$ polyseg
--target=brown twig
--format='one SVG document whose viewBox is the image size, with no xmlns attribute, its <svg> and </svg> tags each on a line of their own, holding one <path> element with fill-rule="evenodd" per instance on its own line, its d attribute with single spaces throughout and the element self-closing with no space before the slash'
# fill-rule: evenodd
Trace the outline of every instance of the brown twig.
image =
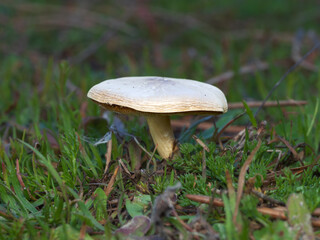
<svg viewBox="0 0 320 240">
<path fill-rule="evenodd" d="M 278 209 L 274 209 L 265 207 L 260 207 L 256 210 L 258 210 L 258 212 L 262 213 L 262 214 L 271 216 L 273 218 L 285 220 L 287 220 L 287 218 L 285 213 L 286 212 Z"/>
<path fill-rule="evenodd" d="M 217 198 L 213 198 L 213 200 L 211 197 L 202 195 L 198 195 L 186 194 L 186 197 L 191 200 L 196 202 L 209 204 L 211 202 L 214 206 L 223 207 L 224 207 L 224 204 L 222 200 Z"/>
<path fill-rule="evenodd" d="M 315 209 L 312 213 L 312 215 L 316 216 L 320 216 L 320 208 Z"/>
<path fill-rule="evenodd" d="M 306 105 L 309 102 L 302 100 L 281 100 L 279 101 L 269 101 L 264 104 L 264 107 L 276 107 L 280 106 L 281 107 L 300 106 Z M 244 108 L 243 103 L 241 102 L 237 102 L 233 103 L 229 103 L 228 106 L 229 109 L 233 109 Z M 251 102 L 247 102 L 247 104 L 250 108 L 259 107 L 260 107 L 263 102 L 261 101 L 253 101 Z"/>
<path fill-rule="evenodd" d="M 252 193 L 257 196 L 257 197 L 269 202 L 282 206 L 285 206 L 285 203 L 281 201 L 274 199 L 260 192 L 255 190 L 251 190 Z"/>
<path fill-rule="evenodd" d="M 172 210 L 172 213 L 185 229 L 190 232 L 193 232 L 193 229 L 180 218 L 175 209 L 174 207 Z"/>
<path fill-rule="evenodd" d="M 226 129 L 227 128 L 234 122 L 241 117 L 245 115 L 246 112 L 243 112 L 241 113 L 228 122 L 218 133 L 216 136 L 213 136 L 214 140 L 219 140 L 221 135 Z"/>
<path fill-rule="evenodd" d="M 238 187 L 236 199 L 236 203 L 234 212 L 233 219 L 234 224 L 236 224 L 236 220 L 238 213 L 241 199 L 244 187 L 245 181 L 245 175 L 253 159 L 257 152 L 260 148 L 261 144 L 261 142 L 260 138 L 257 144 L 257 145 L 250 154 L 245 162 L 241 168 L 238 182 Z"/>
<path fill-rule="evenodd" d="M 259 207 L 258 206 L 257 211 L 261 213 L 261 214 L 268 215 L 273 218 L 285 220 L 287 220 L 286 213 L 286 208 L 273 208 Z M 195 195 L 187 194 L 186 197 L 191 200 L 194 201 L 202 203 L 210 204 L 210 203 L 216 206 L 220 207 L 224 207 L 224 202 L 220 199 L 216 199 L 216 198 L 212 200 L 211 197 L 207 196 L 199 195 Z M 320 227 L 320 219 L 314 218 L 311 219 L 311 224 L 315 227 Z M 320 214 L 320 209 L 317 209 L 317 214 Z M 313 212 L 312 215 L 314 215 Z"/>
</svg>

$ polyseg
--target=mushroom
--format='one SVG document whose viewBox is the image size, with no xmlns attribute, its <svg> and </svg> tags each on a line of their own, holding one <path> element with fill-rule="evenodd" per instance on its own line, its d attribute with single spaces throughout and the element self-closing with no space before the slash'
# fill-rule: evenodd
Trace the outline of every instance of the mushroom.
<svg viewBox="0 0 320 240">
<path fill-rule="evenodd" d="M 150 76 L 145 76 L 141 77 L 126 77 L 115 79 L 106 80 L 92 87 L 88 92 L 87 96 L 108 110 L 124 114 L 138 114 L 146 117 L 150 132 L 159 155 L 165 159 L 169 159 L 173 157 L 176 143 L 170 123 L 170 115 L 181 114 L 204 114 L 208 115 L 215 114 L 220 114 L 226 112 L 228 108 L 226 98 L 221 90 L 211 85 L 197 81 L 192 80 Z"/>
</svg>

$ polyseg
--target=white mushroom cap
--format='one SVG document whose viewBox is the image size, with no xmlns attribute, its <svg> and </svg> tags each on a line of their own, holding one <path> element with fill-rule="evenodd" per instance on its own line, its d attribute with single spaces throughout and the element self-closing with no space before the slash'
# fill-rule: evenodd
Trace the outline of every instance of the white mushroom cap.
<svg viewBox="0 0 320 240">
<path fill-rule="evenodd" d="M 121 113 L 138 114 L 144 115 L 147 119 L 150 132 L 159 153 L 163 158 L 168 159 L 173 158 L 176 148 L 176 143 L 170 123 L 169 115 L 174 114 L 218 114 L 226 112 L 228 107 L 226 99 L 222 91 L 212 85 L 192 80 L 149 76 L 147 77 L 129 77 L 107 80 L 100 83 L 92 87 L 88 93 L 88 97 L 109 110 Z"/>
<path fill-rule="evenodd" d="M 137 111 L 141 113 L 160 113 L 164 114 L 177 113 L 198 112 L 202 112 L 210 114 L 215 113 L 222 113 L 226 112 L 228 108 L 226 98 L 221 90 L 211 85 L 197 81 L 184 79 L 179 79 L 163 77 L 145 76 L 147 77 L 126 77 L 115 79 L 106 80 L 92 87 L 88 93 L 88 97 L 108 108 L 112 110 L 113 105 L 115 111 L 122 112 L 121 107 Z"/>
</svg>

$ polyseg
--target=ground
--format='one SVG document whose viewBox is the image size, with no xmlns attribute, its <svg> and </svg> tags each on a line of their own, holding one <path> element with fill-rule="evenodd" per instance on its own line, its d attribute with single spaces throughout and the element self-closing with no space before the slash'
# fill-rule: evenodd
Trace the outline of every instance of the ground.
<svg viewBox="0 0 320 240">
<path fill-rule="evenodd" d="M 1 22 L 0 63 L 0 239 L 129 239 L 128 234 L 133 239 L 313 239 L 320 238 L 320 179 L 319 163 L 320 155 L 319 92 L 320 88 L 319 67 L 319 3 L 315 1 L 212 1 L 125 1 L 4 1 L 0 2 L 0 16 Z M 87 91 L 95 84 L 112 77 L 139 76 L 163 76 L 193 79 L 215 85 L 224 92 L 229 104 L 229 111 L 221 116 L 174 116 L 171 120 L 180 154 L 175 160 L 163 160 L 156 152 L 144 118 L 137 116 L 125 116 L 106 111 L 86 97 Z"/>
</svg>

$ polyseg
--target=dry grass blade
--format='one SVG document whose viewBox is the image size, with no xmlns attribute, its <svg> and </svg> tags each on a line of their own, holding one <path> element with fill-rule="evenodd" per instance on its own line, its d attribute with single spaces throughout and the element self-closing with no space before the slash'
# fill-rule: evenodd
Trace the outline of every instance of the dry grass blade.
<svg viewBox="0 0 320 240">
<path fill-rule="evenodd" d="M 81 227 L 79 236 L 79 240 L 84 240 L 86 237 L 87 226 L 85 222 L 84 222 Z"/>
<path fill-rule="evenodd" d="M 279 136 L 276 137 L 280 140 L 280 141 L 286 145 L 293 155 L 293 156 L 295 160 L 300 162 L 303 167 L 304 165 L 304 164 L 298 153 L 296 151 L 290 144 L 287 140 L 284 139 Z"/>
<path fill-rule="evenodd" d="M 261 141 L 259 138 L 259 140 L 256 147 L 254 149 L 250 154 L 241 169 L 240 172 L 238 183 L 238 189 L 236 198 L 236 202 L 235 209 L 233 217 L 233 222 L 236 223 L 236 219 L 238 214 L 240 202 L 242 195 L 244 187 L 245 181 L 245 175 L 255 155 L 259 149 L 261 145 Z"/>
<path fill-rule="evenodd" d="M 234 122 L 241 117 L 245 115 L 246 112 L 242 112 L 242 113 L 238 115 L 227 123 L 219 132 L 216 136 L 213 136 L 214 140 L 219 140 L 219 139 L 221 135 L 226 129 L 227 128 Z"/>
<path fill-rule="evenodd" d="M 114 183 L 119 169 L 119 166 L 117 166 L 113 174 L 113 175 L 110 180 L 107 186 L 108 187 L 104 187 L 104 191 L 107 197 L 108 197 L 111 192 L 113 188 Z"/>
<path fill-rule="evenodd" d="M 16 160 L 16 174 L 19 182 L 21 186 L 22 191 L 24 188 L 25 190 L 25 185 L 21 176 L 19 164 L 19 160 L 17 158 Z"/>
<path fill-rule="evenodd" d="M 192 138 L 203 148 L 202 159 L 202 176 L 205 180 L 206 178 L 206 152 L 209 152 L 209 149 L 203 141 L 199 139 L 196 135 L 193 135 Z"/>
<path fill-rule="evenodd" d="M 196 135 L 193 135 L 192 138 L 202 147 L 203 147 L 204 150 L 208 152 L 209 152 L 209 149 L 203 141 L 199 139 Z"/>
<path fill-rule="evenodd" d="M 154 159 L 154 155 L 157 149 L 157 145 L 156 145 L 152 153 L 152 155 L 151 155 L 146 167 L 147 171 L 151 170 L 150 169 L 150 164 L 152 160 L 154 163 L 154 169 L 157 169 L 157 165 L 155 160 Z"/>
<path fill-rule="evenodd" d="M 146 150 L 140 143 L 137 139 L 137 138 L 133 136 L 133 138 L 137 145 L 150 157 L 154 156 Z"/>
<path fill-rule="evenodd" d="M 193 229 L 181 219 L 174 208 L 173 207 L 172 212 L 173 216 L 176 217 L 176 218 L 187 231 L 192 232 L 193 232 Z"/>
<path fill-rule="evenodd" d="M 119 161 L 119 162 L 122 167 L 126 173 L 130 176 L 131 176 L 131 174 L 127 167 L 126 166 L 120 158 Z"/>
<path fill-rule="evenodd" d="M 19 160 L 17 157 L 16 162 L 16 172 L 17 178 L 20 184 L 22 192 L 23 190 L 27 190 L 27 192 L 29 196 L 32 200 L 36 201 L 36 198 L 30 193 L 29 189 L 25 187 L 25 185 L 23 181 L 21 172 L 20 171 Z M 3 167 L 2 165 L 2 169 L 4 169 Z"/>
<path fill-rule="evenodd" d="M 234 196 L 235 194 L 235 190 L 232 183 L 232 179 L 231 175 L 227 169 L 226 171 L 226 179 L 228 191 L 228 194 L 230 198 Z"/>
<path fill-rule="evenodd" d="M 206 155 L 205 148 L 203 148 L 202 159 L 202 176 L 205 180 L 207 178 L 206 171 Z"/>
<path fill-rule="evenodd" d="M 110 139 L 107 145 L 107 153 L 105 154 L 106 164 L 104 172 L 105 175 L 108 169 L 108 167 L 111 161 L 112 147 L 112 139 Z"/>
</svg>

